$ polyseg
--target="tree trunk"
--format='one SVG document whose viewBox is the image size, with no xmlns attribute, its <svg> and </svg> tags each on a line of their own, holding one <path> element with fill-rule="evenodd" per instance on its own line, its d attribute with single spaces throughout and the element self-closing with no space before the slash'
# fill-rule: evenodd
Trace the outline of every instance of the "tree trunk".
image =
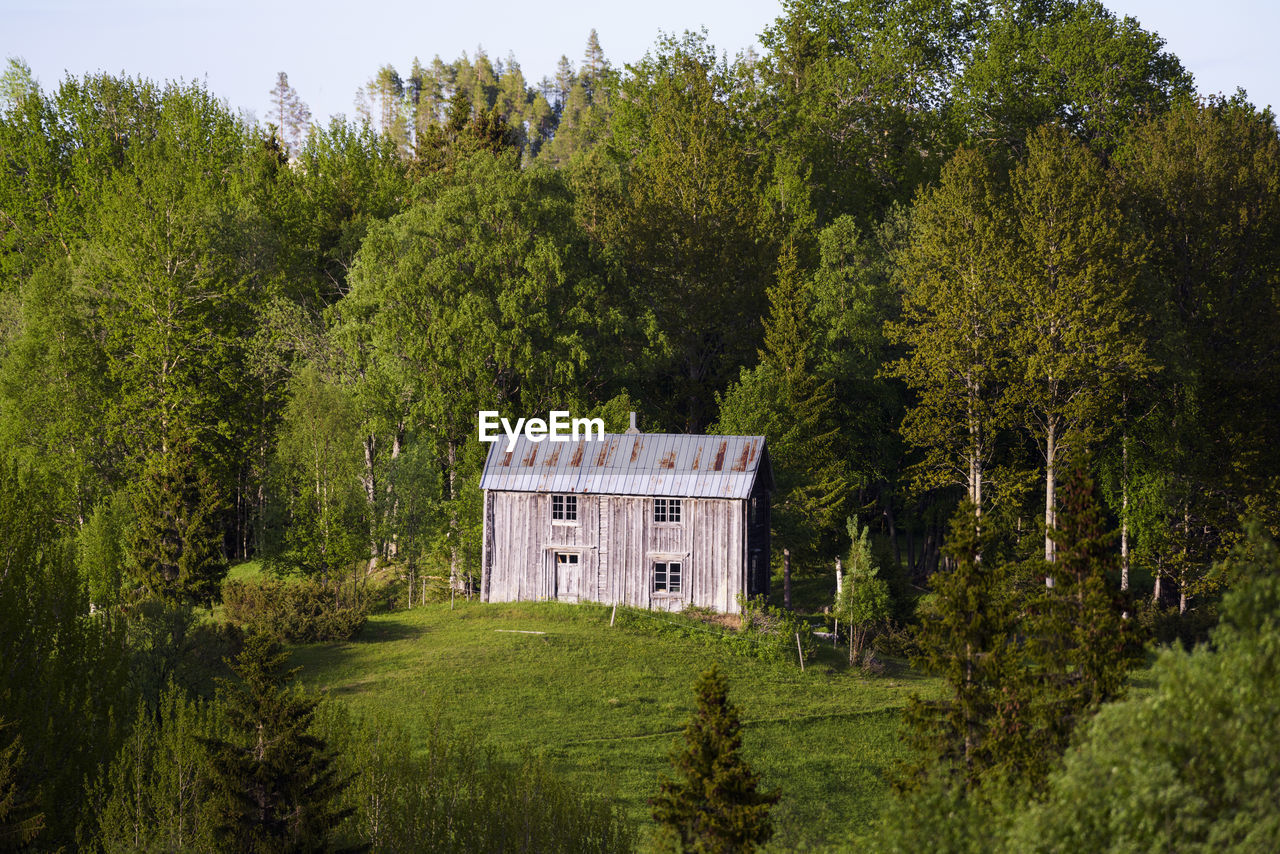
<svg viewBox="0 0 1280 854">
<path fill-rule="evenodd" d="M 886 520 L 894 555 L 895 563 L 900 567 L 902 564 L 900 546 L 896 528 L 896 521 L 893 509 L 893 494 L 885 491 L 884 498 Z"/>
<path fill-rule="evenodd" d="M 447 472 L 448 490 L 450 505 L 449 521 L 450 557 L 450 588 L 456 590 L 460 583 L 459 526 L 458 520 L 456 478 L 457 446 L 451 438 L 447 444 Z"/>
<path fill-rule="evenodd" d="M 376 569 L 379 550 L 378 537 L 373 533 L 377 530 L 376 497 L 377 484 L 375 477 L 375 464 L 377 439 L 376 434 L 369 433 L 363 443 L 365 470 L 362 479 L 365 491 L 370 524 L 369 539 L 369 571 Z"/>
<path fill-rule="evenodd" d="M 1129 588 L 1130 562 L 1129 545 L 1129 499 L 1127 435 L 1122 437 L 1122 478 L 1121 539 L 1121 590 L 1126 592 Z"/>
<path fill-rule="evenodd" d="M 394 561 L 398 554 L 398 541 L 396 516 L 398 508 L 398 497 L 395 493 L 394 488 L 395 479 L 388 476 L 385 488 L 385 503 L 384 526 L 387 538 L 386 543 L 386 555 L 390 561 Z M 393 465 L 400 455 L 404 425 L 401 421 L 395 429 L 392 439 L 392 445 L 390 457 Z"/>
<path fill-rule="evenodd" d="M 791 573 L 791 557 L 789 548 L 783 548 L 783 567 L 784 571 L 783 575 L 784 591 L 784 607 L 789 610 L 792 608 Z"/>
<path fill-rule="evenodd" d="M 839 600 L 842 592 L 843 579 L 842 564 L 841 560 L 838 556 L 835 560 L 836 580 L 836 599 Z"/>
<path fill-rule="evenodd" d="M 1056 524 L 1055 465 L 1057 448 L 1056 426 L 1051 420 L 1046 438 L 1045 512 L 1044 519 L 1045 524 L 1044 559 L 1048 564 L 1054 561 L 1056 549 L 1051 534 Z M 1045 581 L 1047 587 L 1053 587 L 1052 577 L 1046 572 Z"/>
</svg>

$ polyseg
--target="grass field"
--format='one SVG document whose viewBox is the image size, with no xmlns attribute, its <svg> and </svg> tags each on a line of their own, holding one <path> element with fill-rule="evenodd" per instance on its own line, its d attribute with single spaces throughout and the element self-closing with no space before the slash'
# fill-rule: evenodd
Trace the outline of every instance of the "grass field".
<svg viewBox="0 0 1280 854">
<path fill-rule="evenodd" d="M 784 796 L 775 813 L 780 848 L 843 843 L 860 834 L 884 807 L 888 792 L 887 774 L 905 754 L 896 737 L 898 714 L 911 692 L 931 693 L 934 683 L 892 663 L 884 676 L 862 676 L 846 670 L 837 651 L 825 647 L 803 674 L 794 662 L 773 664 L 731 652 L 708 631 L 694 628 L 683 618 L 620 609 L 615 627 L 605 606 L 550 603 L 484 604 L 459 601 L 453 611 L 447 603 L 373 616 L 359 640 L 341 644 L 318 644 L 295 649 L 294 663 L 303 667 L 302 679 L 372 720 L 396 724 L 420 745 L 437 715 L 514 757 L 525 751 L 537 753 L 575 784 L 616 798 L 642 828 L 649 821 L 646 801 L 656 790 L 659 776 L 669 768 L 667 758 L 693 706 L 692 686 L 697 674 L 717 660 L 729 677 L 732 698 L 742 711 L 746 755 L 770 786 L 781 786 Z"/>
</svg>

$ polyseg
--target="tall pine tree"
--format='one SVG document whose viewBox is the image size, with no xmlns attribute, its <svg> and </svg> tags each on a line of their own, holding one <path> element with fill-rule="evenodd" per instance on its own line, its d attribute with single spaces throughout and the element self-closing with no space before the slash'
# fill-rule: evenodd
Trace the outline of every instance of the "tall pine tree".
<svg viewBox="0 0 1280 854">
<path fill-rule="evenodd" d="M 219 837 L 229 850 L 264 852 L 336 850 L 336 829 L 351 810 L 337 807 L 338 798 L 348 782 L 335 765 L 336 755 L 310 730 L 318 701 L 285 687 L 298 670 L 286 670 L 288 654 L 270 637 L 255 634 L 247 637 L 243 651 L 232 664 L 235 680 L 222 680 L 218 696 L 231 731 L 230 739 L 204 739 L 211 757 L 211 783 L 220 813 Z"/>
<path fill-rule="evenodd" d="M 1026 651 L 1029 657 L 1024 694 L 1029 698 L 1031 748 L 1029 759 L 1041 758 L 1028 766 L 1029 781 L 1038 782 L 1048 771 L 1052 760 L 1063 754 L 1076 725 L 1122 693 L 1130 670 L 1142 656 L 1134 622 L 1126 618 L 1124 599 L 1117 585 L 1118 566 L 1115 531 L 1107 531 L 1092 479 L 1079 461 L 1071 468 L 1062 496 L 1057 528 L 1050 532 L 1057 547 L 1056 560 L 1045 568 L 1053 584 L 1041 591 L 1031 605 L 1027 625 Z"/>
<path fill-rule="evenodd" d="M 768 811 L 780 799 L 780 790 L 760 791 L 758 776 L 741 755 L 741 724 L 737 708 L 729 701 L 727 681 L 715 666 L 701 675 L 695 687 L 697 707 L 684 732 L 685 745 L 671 760 L 679 779 L 663 778 L 658 796 L 651 801 L 654 819 L 679 840 L 681 851 L 732 854 L 751 851 L 770 840 L 773 830 Z"/>
<path fill-rule="evenodd" d="M 1019 704 L 1014 690 L 1017 664 L 1016 616 L 1006 592 L 1005 572 L 992 558 L 975 506 L 966 501 L 954 517 L 946 551 L 955 568 L 935 574 L 932 611 L 922 619 L 918 633 L 919 656 L 915 664 L 943 680 L 943 695 L 935 701 L 912 697 L 906 710 L 907 740 L 920 750 L 922 758 L 907 783 L 935 772 L 969 790 L 981 784 L 988 772 L 1020 754 L 1009 743 L 1018 731 Z"/>
<path fill-rule="evenodd" d="M 765 322 L 765 349 L 759 353 L 761 363 L 756 368 L 742 371 L 738 381 L 719 401 L 721 409 L 718 431 L 725 434 L 765 435 L 768 439 L 777 490 L 773 499 L 772 518 L 775 534 L 784 552 L 784 589 L 789 591 L 790 557 L 809 560 L 831 548 L 845 507 L 850 479 L 847 462 L 839 447 L 836 403 L 831 383 L 812 371 L 809 350 L 815 337 L 810 316 L 812 297 L 809 283 L 799 269 L 794 247 L 789 245 L 781 252 L 775 284 L 768 289 L 770 313 Z"/>
</svg>

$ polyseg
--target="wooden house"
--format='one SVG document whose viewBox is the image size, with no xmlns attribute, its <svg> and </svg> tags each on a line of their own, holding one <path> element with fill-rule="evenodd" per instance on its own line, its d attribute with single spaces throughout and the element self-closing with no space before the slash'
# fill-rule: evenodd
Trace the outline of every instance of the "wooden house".
<svg viewBox="0 0 1280 854">
<path fill-rule="evenodd" d="M 774 484 L 764 437 L 646 434 L 629 432 L 567 442 L 533 442 L 521 434 L 510 451 L 504 438 L 491 445 L 480 481 L 484 496 L 481 598 L 489 602 L 539 600 L 588 601 L 674 611 L 691 604 L 729 613 L 739 611 L 739 595 L 768 595 L 770 568 L 770 495 Z"/>
</svg>

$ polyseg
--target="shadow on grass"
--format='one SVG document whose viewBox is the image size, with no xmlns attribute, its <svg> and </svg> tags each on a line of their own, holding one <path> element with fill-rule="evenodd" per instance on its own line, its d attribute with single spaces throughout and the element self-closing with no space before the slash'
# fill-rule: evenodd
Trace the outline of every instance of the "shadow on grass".
<svg viewBox="0 0 1280 854">
<path fill-rule="evenodd" d="M 368 621 L 360 634 L 350 642 L 355 644 L 380 643 L 414 639 L 430 633 L 433 629 L 429 626 L 411 623 L 399 613 L 379 615 Z"/>
</svg>

